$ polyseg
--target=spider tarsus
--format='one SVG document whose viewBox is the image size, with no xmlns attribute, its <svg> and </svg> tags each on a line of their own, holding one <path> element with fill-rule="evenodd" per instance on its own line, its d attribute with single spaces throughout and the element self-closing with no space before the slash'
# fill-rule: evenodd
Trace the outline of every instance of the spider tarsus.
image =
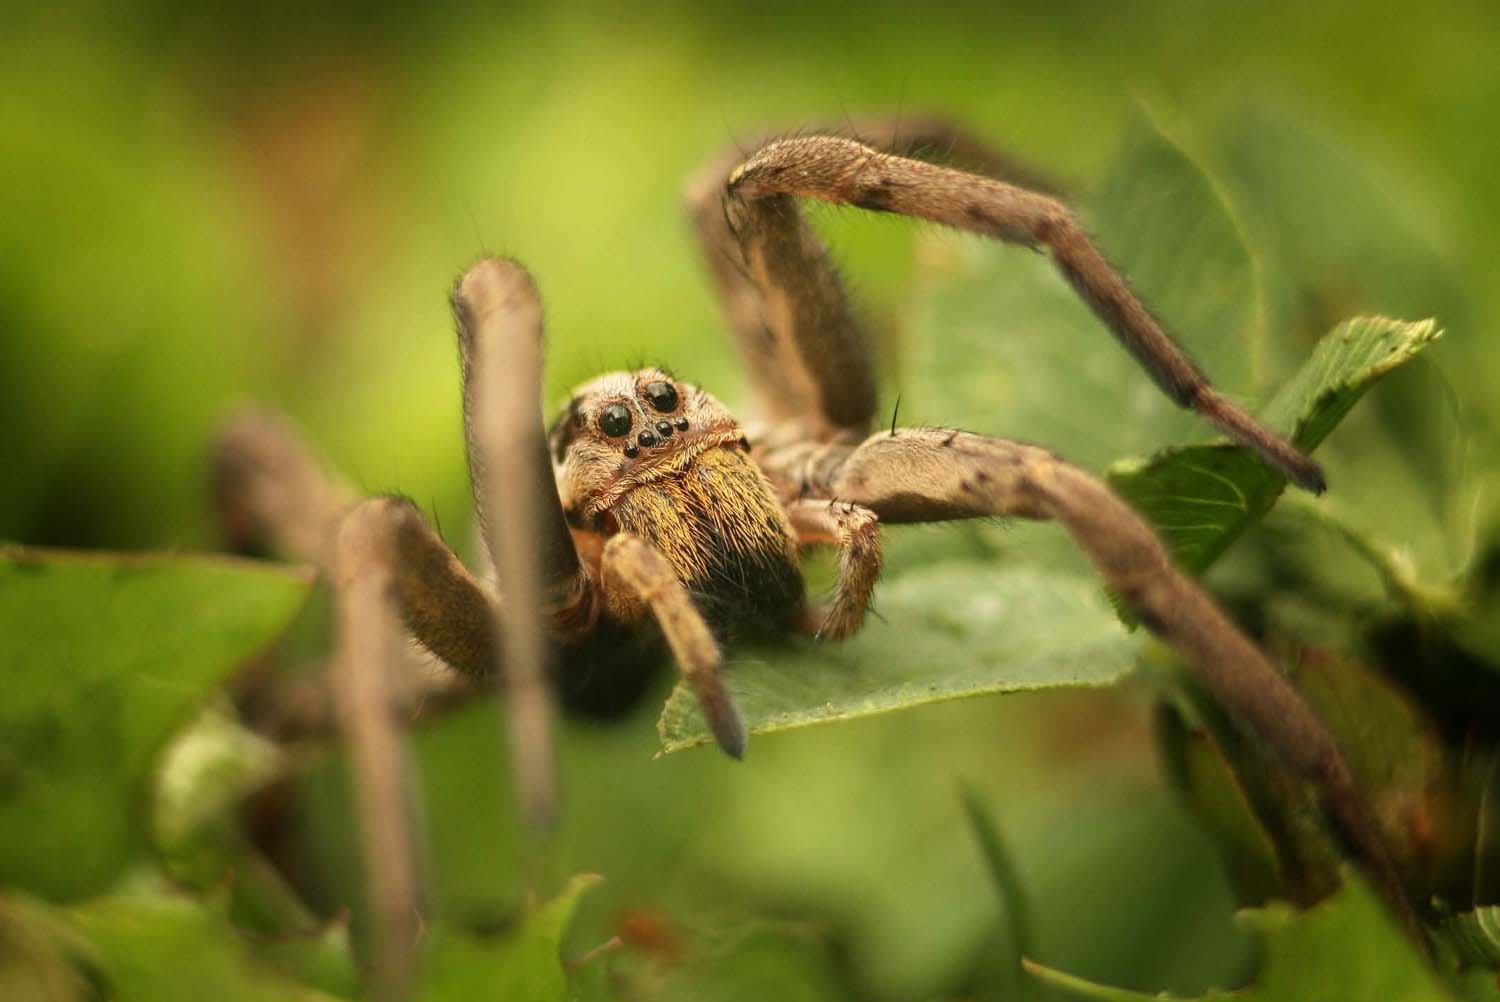
<svg viewBox="0 0 1500 1002">
<path fill-rule="evenodd" d="M 736 706 L 718 673 L 699 672 L 694 675 L 693 682 L 702 712 L 719 747 L 734 760 L 744 759 L 748 739 L 746 727 Z"/>
<path fill-rule="evenodd" d="M 1315 494 L 1322 494 L 1328 486 L 1321 467 L 1287 440 L 1271 432 L 1246 412 L 1204 384 L 1194 395 L 1190 406 L 1216 427 L 1237 442 L 1258 454 L 1265 462 L 1278 470 L 1296 485 Z"/>
</svg>

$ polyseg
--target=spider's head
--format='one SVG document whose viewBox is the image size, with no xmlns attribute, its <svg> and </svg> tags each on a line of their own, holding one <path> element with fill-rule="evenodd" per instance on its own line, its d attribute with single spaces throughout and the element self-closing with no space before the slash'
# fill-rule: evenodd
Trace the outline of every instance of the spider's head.
<svg viewBox="0 0 1500 1002">
<path fill-rule="evenodd" d="M 610 372 L 576 388 L 565 408 L 549 427 L 548 439 L 564 504 L 600 509 L 625 490 L 686 468 L 708 448 L 723 447 L 747 448 L 742 430 L 725 406 L 704 390 L 680 381 L 661 369 L 653 367 L 630 372 Z"/>
</svg>

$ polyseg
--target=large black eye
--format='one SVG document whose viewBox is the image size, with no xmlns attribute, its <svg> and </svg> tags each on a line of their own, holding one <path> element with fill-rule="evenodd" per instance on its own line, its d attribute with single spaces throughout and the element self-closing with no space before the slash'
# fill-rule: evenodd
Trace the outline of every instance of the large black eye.
<svg viewBox="0 0 1500 1002">
<path fill-rule="evenodd" d="M 628 433 L 631 427 L 631 416 L 629 410 L 624 406 L 618 403 L 607 406 L 602 412 L 598 420 L 598 426 L 605 435 L 616 438 L 622 437 Z"/>
<path fill-rule="evenodd" d="M 669 412 L 676 408 L 678 401 L 678 393 L 670 383 L 663 381 L 653 381 L 645 386 L 645 394 L 654 408 L 662 412 Z"/>
</svg>

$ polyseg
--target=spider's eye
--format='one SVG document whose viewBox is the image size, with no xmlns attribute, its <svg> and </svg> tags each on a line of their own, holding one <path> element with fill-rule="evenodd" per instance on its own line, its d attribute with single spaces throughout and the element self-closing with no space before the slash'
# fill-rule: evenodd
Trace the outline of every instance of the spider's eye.
<svg viewBox="0 0 1500 1002">
<path fill-rule="evenodd" d="M 647 384 L 645 391 L 647 398 L 654 408 L 661 412 L 669 412 L 676 408 L 678 401 L 678 393 L 670 383 L 658 380 Z"/>
<path fill-rule="evenodd" d="M 624 406 L 618 403 L 609 405 L 602 411 L 598 420 L 598 426 L 605 435 L 615 438 L 622 437 L 628 433 L 631 427 L 631 416 L 629 410 Z"/>
</svg>

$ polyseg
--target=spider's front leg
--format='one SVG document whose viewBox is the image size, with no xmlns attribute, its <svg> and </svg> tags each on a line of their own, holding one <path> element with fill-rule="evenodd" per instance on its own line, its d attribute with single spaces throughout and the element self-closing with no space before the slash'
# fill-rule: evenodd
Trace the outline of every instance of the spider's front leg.
<svg viewBox="0 0 1500 1002">
<path fill-rule="evenodd" d="M 611 537 L 603 548 L 600 577 L 604 603 L 609 614 L 622 623 L 635 622 L 650 614 L 659 626 L 681 674 L 693 688 L 710 729 L 722 749 L 737 760 L 743 757 L 747 740 L 745 727 L 721 677 L 722 654 L 712 634 L 668 560 L 647 542 L 624 531 Z"/>
<path fill-rule="evenodd" d="M 1198 585 L 1174 566 L 1164 545 L 1144 520 L 1097 478 L 1046 450 L 1018 442 L 947 429 L 919 428 L 876 434 L 855 447 L 831 446 L 803 458 L 802 486 L 814 496 L 835 498 L 866 507 L 887 523 L 930 522 L 974 517 L 1007 516 L 1060 522 L 1110 585 L 1137 613 L 1144 625 L 1179 653 L 1189 668 L 1221 705 L 1273 747 L 1292 773 L 1315 785 L 1328 816 L 1411 929 L 1419 929 L 1368 805 L 1330 731 L 1283 676 Z"/>
</svg>

